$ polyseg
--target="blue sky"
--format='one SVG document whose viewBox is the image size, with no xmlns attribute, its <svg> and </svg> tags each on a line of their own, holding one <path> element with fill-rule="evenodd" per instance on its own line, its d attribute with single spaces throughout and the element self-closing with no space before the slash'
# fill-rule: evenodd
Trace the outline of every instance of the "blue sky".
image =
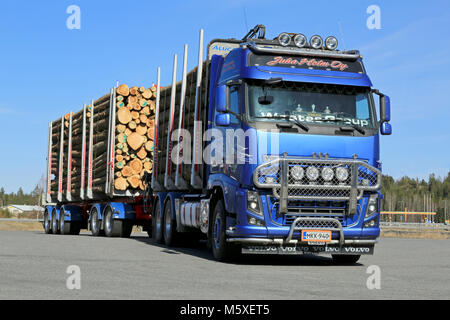
<svg viewBox="0 0 450 320">
<path fill-rule="evenodd" d="M 106 93 L 117 82 L 150 86 L 155 80 L 157 67 L 161 65 L 163 85 L 169 83 L 173 53 L 182 54 L 184 42 L 190 46 L 189 67 L 195 66 L 199 29 L 204 27 L 206 41 L 219 37 L 242 38 L 248 29 L 257 24 L 266 24 L 268 37 L 274 37 L 283 31 L 303 33 L 307 35 L 337 35 L 342 48 L 361 50 L 365 58 L 366 67 L 375 87 L 391 96 L 393 136 L 382 138 L 381 150 L 385 173 L 398 178 L 405 175 L 426 179 L 431 172 L 444 177 L 450 169 L 450 109 L 448 96 L 450 88 L 450 27 L 450 1 L 333 1 L 329 0 L 301 1 L 238 0 L 222 1 L 122 1 L 52 0 L 30 1 L 3 0 L 0 12 L 0 129 L 1 134 L 0 183 L 8 192 L 15 192 L 21 185 L 25 191 L 31 191 L 44 173 L 46 166 L 48 123 L 71 110 L 78 110 L 85 103 Z M 381 10 L 381 30 L 369 30 L 366 26 L 368 5 L 377 4 Z M 71 5 L 78 5 L 81 10 L 81 30 L 70 30 L 66 28 L 67 8 Z M 343 40 L 337 25 L 341 21 Z"/>
</svg>

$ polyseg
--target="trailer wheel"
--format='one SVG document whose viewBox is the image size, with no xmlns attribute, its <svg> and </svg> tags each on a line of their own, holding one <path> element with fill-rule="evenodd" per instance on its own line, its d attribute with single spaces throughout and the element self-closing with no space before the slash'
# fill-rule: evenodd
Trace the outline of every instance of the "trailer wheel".
<svg viewBox="0 0 450 320">
<path fill-rule="evenodd" d="M 93 207 L 91 211 L 90 226 L 91 232 L 93 236 L 98 236 L 102 235 L 101 224 L 99 217 L 98 209 L 95 207 Z"/>
<path fill-rule="evenodd" d="M 65 221 L 63 215 L 61 219 L 61 213 L 60 215 L 59 230 L 62 235 L 79 235 L 81 227 L 81 223 L 77 221 Z"/>
<path fill-rule="evenodd" d="M 155 205 L 154 213 L 152 217 L 152 232 L 153 238 L 157 243 L 161 243 L 163 242 L 162 221 L 162 217 L 159 199 L 158 199 Z"/>
<path fill-rule="evenodd" d="M 239 255 L 240 251 L 240 247 L 227 242 L 226 239 L 226 219 L 225 208 L 223 202 L 223 200 L 219 200 L 216 204 L 214 210 L 212 227 L 211 234 L 211 244 L 214 257 L 219 261 L 230 261 L 234 259 Z"/>
<path fill-rule="evenodd" d="M 50 222 L 48 208 L 45 209 L 44 218 L 44 230 L 46 234 L 50 234 L 52 233 L 51 224 L 51 220 Z"/>
<path fill-rule="evenodd" d="M 57 234 L 61 233 L 58 231 L 60 231 L 58 227 L 58 222 L 56 216 L 56 210 L 53 210 L 52 219 L 52 232 L 53 234 Z"/>
<path fill-rule="evenodd" d="M 115 220 L 113 214 L 112 208 L 107 208 L 105 214 L 104 219 L 104 227 L 105 235 L 109 237 L 119 237 L 126 238 L 130 237 L 132 229 L 132 224 L 127 220 Z"/>
<path fill-rule="evenodd" d="M 167 246 L 172 246 L 176 244 L 178 234 L 176 230 L 176 221 L 172 219 L 172 211 L 171 204 L 170 200 L 166 203 L 164 213 L 164 227 L 163 231 L 164 235 L 164 241 Z"/>
<path fill-rule="evenodd" d="M 63 235 L 68 235 L 70 232 L 70 228 L 71 224 L 70 222 L 66 222 L 64 216 L 65 218 L 64 212 L 62 209 L 60 212 L 59 227 L 60 233 Z"/>
<path fill-rule="evenodd" d="M 351 265 L 357 263 L 361 256 L 359 255 L 332 255 L 333 262 L 338 265 Z"/>
</svg>

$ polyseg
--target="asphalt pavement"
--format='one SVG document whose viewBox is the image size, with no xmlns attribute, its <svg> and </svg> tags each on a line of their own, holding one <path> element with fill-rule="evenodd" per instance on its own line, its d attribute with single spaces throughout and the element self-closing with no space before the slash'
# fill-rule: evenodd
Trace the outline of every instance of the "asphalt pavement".
<svg viewBox="0 0 450 320">
<path fill-rule="evenodd" d="M 156 244 L 143 233 L 134 233 L 130 239 L 94 237 L 85 232 L 78 236 L 47 235 L 41 232 L 0 231 L 0 299 L 234 299 L 238 300 L 251 299 L 450 299 L 450 240 L 426 240 L 382 238 L 375 249 L 375 255 L 362 257 L 358 264 L 350 266 L 336 266 L 328 256 L 246 256 L 233 263 L 217 263 L 203 242 L 194 247 L 170 248 Z M 380 283 L 380 289 L 368 289 L 367 282 L 372 275 L 370 283 Z M 374 270 L 379 270 L 380 277 L 373 281 Z M 73 280 L 78 271 L 73 270 L 79 270 L 79 281 Z M 80 284 L 80 289 L 76 289 L 75 283 Z"/>
</svg>

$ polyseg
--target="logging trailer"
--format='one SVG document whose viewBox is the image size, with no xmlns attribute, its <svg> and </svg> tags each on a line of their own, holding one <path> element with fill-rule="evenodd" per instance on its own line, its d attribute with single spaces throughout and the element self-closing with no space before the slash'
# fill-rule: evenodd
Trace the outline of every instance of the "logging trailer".
<svg viewBox="0 0 450 320">
<path fill-rule="evenodd" d="M 140 181 L 133 181 L 117 168 L 118 103 L 123 102 L 118 87 L 112 89 L 109 95 L 92 102 L 91 107 L 49 124 L 47 204 L 44 219 L 44 227 L 47 233 L 79 234 L 81 228 L 87 228 L 95 235 L 130 237 L 132 225 L 141 225 L 156 242 L 174 246 L 188 239 L 206 239 L 217 261 L 229 260 L 239 254 L 331 254 L 336 262 L 355 263 L 362 254 L 372 254 L 380 232 L 379 224 L 382 168 L 380 157 L 380 135 L 391 135 L 389 97 L 374 89 L 366 71 L 359 51 L 339 51 L 337 38 L 313 36 L 309 40 L 303 34 L 283 33 L 272 40 L 265 37 L 265 27 L 259 24 L 242 39 L 215 39 L 208 44 L 204 60 L 203 29 L 200 33 L 197 67 L 187 73 L 188 45 L 184 47 L 182 79 L 177 82 L 178 56 L 174 56 L 171 86 L 160 86 L 161 68 L 157 70 L 156 85 L 152 89 L 155 97 L 151 152 L 143 161 L 152 162 L 151 170 L 138 174 Z M 78 149 L 74 153 L 73 138 L 75 123 Z M 376 111 L 374 95 L 379 96 L 379 118 Z M 121 139 L 129 139 L 134 129 L 125 132 Z M 136 158 L 135 153 L 126 151 L 118 154 Z M 72 155 L 79 158 L 74 171 Z"/>
</svg>

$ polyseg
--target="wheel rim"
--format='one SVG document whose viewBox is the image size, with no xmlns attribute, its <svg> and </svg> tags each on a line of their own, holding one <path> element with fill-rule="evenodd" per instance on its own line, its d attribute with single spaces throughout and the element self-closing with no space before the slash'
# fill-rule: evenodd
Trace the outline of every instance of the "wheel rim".
<svg viewBox="0 0 450 320">
<path fill-rule="evenodd" d="M 156 220 L 155 224 L 156 228 L 155 227 L 156 234 L 156 238 L 159 239 L 160 239 L 161 235 L 161 217 L 160 206 L 158 205 L 156 212 Z"/>
<path fill-rule="evenodd" d="M 98 221 L 98 219 L 97 210 L 95 210 L 93 215 L 92 216 L 92 231 L 95 232 L 97 231 Z"/>
<path fill-rule="evenodd" d="M 65 221 L 64 216 L 65 216 L 63 212 L 61 212 L 60 215 L 60 228 L 61 232 L 64 232 L 64 227 Z"/>
<path fill-rule="evenodd" d="M 56 212 L 54 212 L 52 216 L 52 227 L 55 232 L 57 229 L 57 225 Z"/>
<path fill-rule="evenodd" d="M 48 213 L 46 210 L 44 221 L 44 226 L 45 230 L 49 230 L 49 226 L 50 224 L 48 214 Z"/>
<path fill-rule="evenodd" d="M 219 218 L 216 218 L 214 225 L 213 231 L 214 243 L 216 249 L 220 248 L 219 247 L 220 241 L 220 230 L 221 222 Z"/>
<path fill-rule="evenodd" d="M 170 234 L 171 226 L 171 210 L 169 206 L 167 210 L 166 209 L 165 220 L 165 237 L 168 238 L 166 237 Z"/>
<path fill-rule="evenodd" d="M 107 213 L 106 217 L 105 226 L 109 234 L 111 232 L 112 226 L 112 215 L 110 209 Z"/>
</svg>

